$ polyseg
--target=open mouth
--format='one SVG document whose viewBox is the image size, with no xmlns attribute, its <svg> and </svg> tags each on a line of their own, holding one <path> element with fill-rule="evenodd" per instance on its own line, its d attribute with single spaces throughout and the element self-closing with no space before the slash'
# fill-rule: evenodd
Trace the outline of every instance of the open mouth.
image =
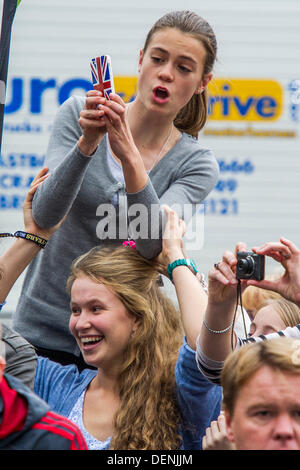
<svg viewBox="0 0 300 470">
<path fill-rule="evenodd" d="M 167 88 L 158 86 L 159 87 L 154 88 L 153 93 L 154 99 L 159 102 L 165 102 L 168 100 L 169 96 L 169 92 Z"/>
<path fill-rule="evenodd" d="M 87 350 L 90 349 L 91 349 L 97 345 L 103 340 L 104 336 L 100 336 L 91 336 L 81 337 L 80 339 L 83 349 Z"/>
</svg>

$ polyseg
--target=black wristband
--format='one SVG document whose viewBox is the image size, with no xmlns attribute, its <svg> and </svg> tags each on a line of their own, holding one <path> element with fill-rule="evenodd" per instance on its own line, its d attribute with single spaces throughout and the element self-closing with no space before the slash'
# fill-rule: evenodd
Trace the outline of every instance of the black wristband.
<svg viewBox="0 0 300 470">
<path fill-rule="evenodd" d="M 41 248 L 44 248 L 47 242 L 47 240 L 43 238 L 33 234 L 27 232 L 21 231 L 17 231 L 13 234 L 9 233 L 0 233 L 0 238 L 8 237 L 12 237 L 21 238 L 28 240 L 36 244 Z"/>
</svg>

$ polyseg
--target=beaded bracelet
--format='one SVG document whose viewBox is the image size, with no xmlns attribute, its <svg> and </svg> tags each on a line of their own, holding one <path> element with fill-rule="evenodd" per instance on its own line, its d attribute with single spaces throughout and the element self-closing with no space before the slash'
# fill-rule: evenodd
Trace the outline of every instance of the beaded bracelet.
<svg viewBox="0 0 300 470">
<path fill-rule="evenodd" d="M 203 319 L 203 323 L 204 325 L 207 329 L 209 331 L 212 333 L 217 334 L 221 334 L 226 332 L 232 328 L 233 327 L 233 323 L 232 323 L 226 328 L 222 330 L 214 330 L 209 327 L 206 322 L 204 318 Z"/>
<path fill-rule="evenodd" d="M 11 237 L 22 238 L 30 241 L 38 245 L 40 248 L 44 248 L 47 242 L 47 240 L 43 238 L 33 234 L 22 231 L 16 231 L 14 234 L 10 233 L 0 233 L 0 238 Z"/>
</svg>

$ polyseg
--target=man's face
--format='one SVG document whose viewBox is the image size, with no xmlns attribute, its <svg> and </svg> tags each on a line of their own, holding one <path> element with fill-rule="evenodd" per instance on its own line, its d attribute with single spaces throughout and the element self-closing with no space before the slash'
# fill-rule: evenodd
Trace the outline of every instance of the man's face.
<svg viewBox="0 0 300 470">
<path fill-rule="evenodd" d="M 237 450 L 300 450 L 300 375 L 274 370 L 267 366 L 263 366 L 239 389 L 232 417 L 226 412 L 226 421 L 229 440 L 234 442 Z"/>
</svg>

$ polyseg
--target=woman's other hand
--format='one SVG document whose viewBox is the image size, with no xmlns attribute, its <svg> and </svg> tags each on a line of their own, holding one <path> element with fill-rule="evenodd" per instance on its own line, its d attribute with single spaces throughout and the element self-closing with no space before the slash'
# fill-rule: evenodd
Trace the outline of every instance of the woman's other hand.
<svg viewBox="0 0 300 470">
<path fill-rule="evenodd" d="M 186 257 L 184 251 L 183 238 L 186 231 L 186 226 L 184 221 L 180 219 L 176 212 L 165 205 L 161 207 L 164 211 L 167 218 L 163 236 L 162 245 L 162 251 L 156 259 L 160 266 L 160 270 L 163 274 L 167 275 L 167 268 L 168 264 L 178 259 Z"/>
<path fill-rule="evenodd" d="M 300 251 L 294 243 L 287 239 L 282 237 L 279 242 L 268 242 L 259 247 L 254 247 L 253 250 L 255 253 L 271 257 L 276 261 L 280 263 L 284 269 L 284 274 L 279 278 L 275 280 L 264 280 L 260 281 L 252 280 L 247 281 L 247 284 L 274 291 L 278 293 L 287 299 L 295 303 L 300 307 Z"/>
<path fill-rule="evenodd" d="M 84 109 L 80 113 L 79 124 L 82 130 L 82 135 L 79 140 L 78 145 L 79 149 L 84 155 L 91 156 L 94 152 L 107 131 L 106 128 L 106 124 L 104 118 L 104 111 L 102 107 L 106 100 L 103 96 L 102 92 L 95 90 L 89 90 L 86 95 L 86 99 Z"/>
<path fill-rule="evenodd" d="M 210 427 L 206 429 L 206 433 L 202 440 L 202 450 L 235 450 L 234 444 L 228 439 L 227 435 L 225 417 L 223 412 L 221 412 L 217 420 L 218 421 L 212 421 Z"/>
</svg>

